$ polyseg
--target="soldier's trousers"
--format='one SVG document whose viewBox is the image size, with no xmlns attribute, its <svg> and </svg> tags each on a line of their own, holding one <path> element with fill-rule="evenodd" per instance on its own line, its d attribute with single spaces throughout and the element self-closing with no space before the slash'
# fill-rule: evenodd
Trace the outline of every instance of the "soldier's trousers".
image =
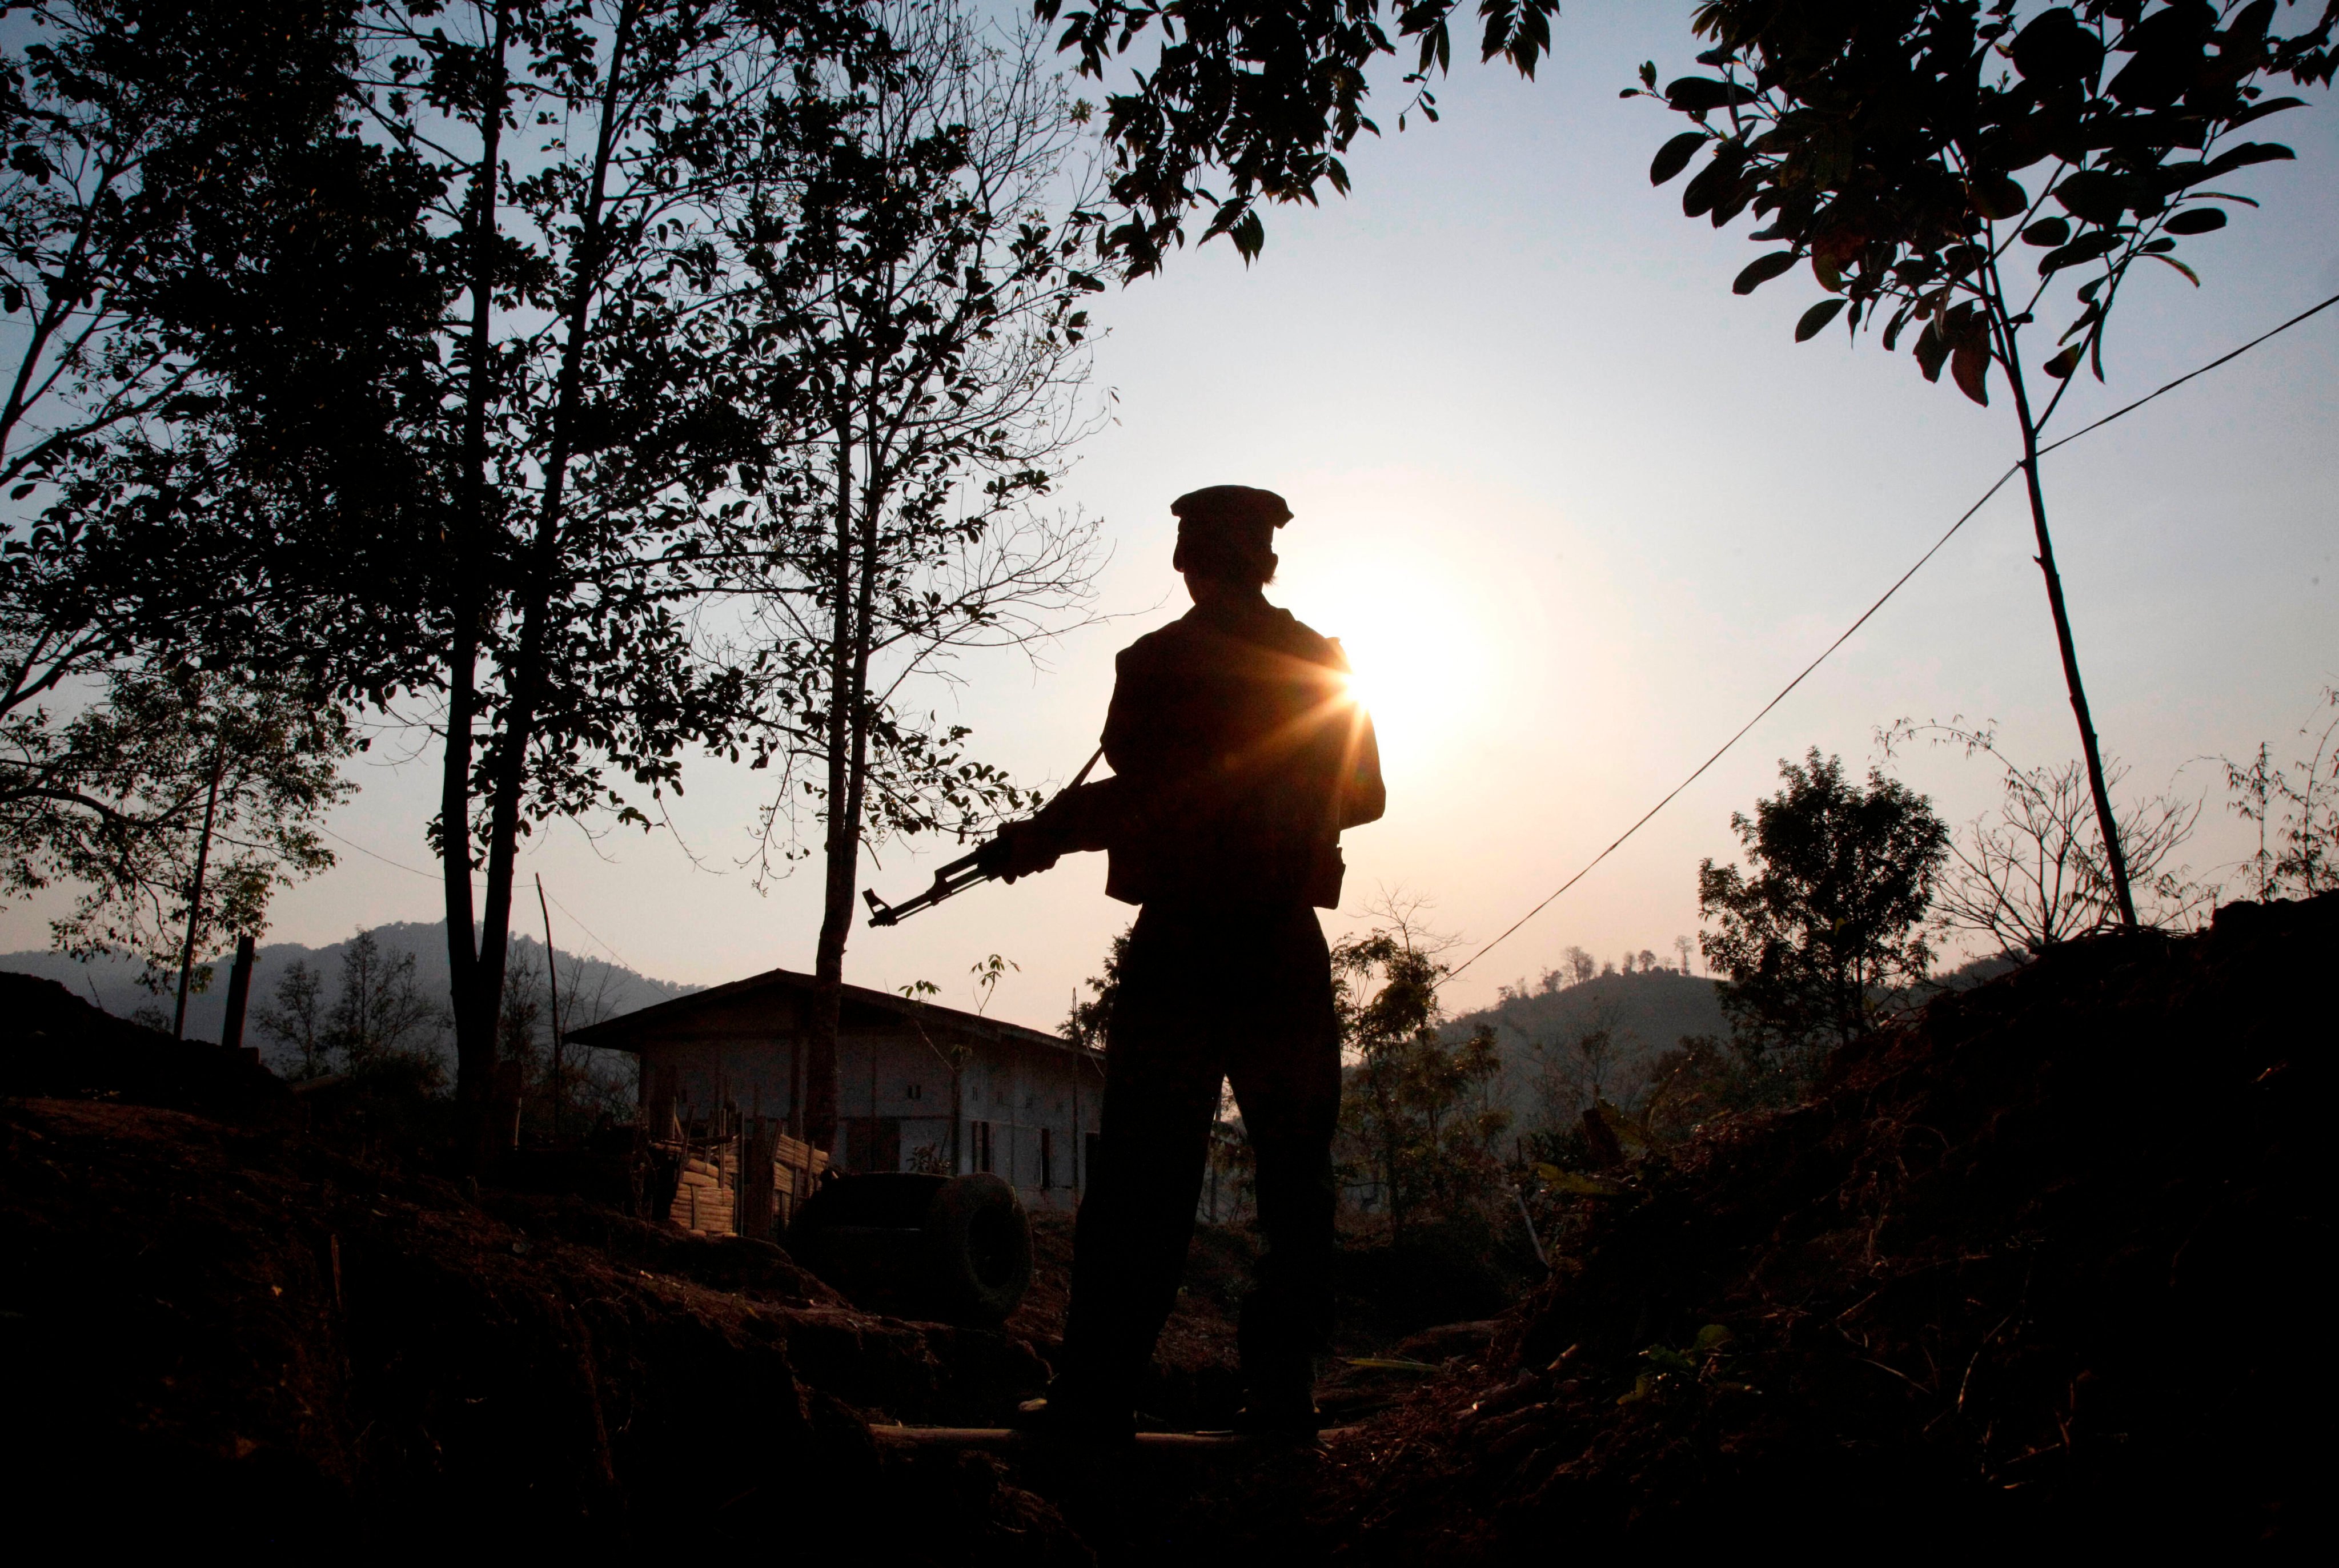
<svg viewBox="0 0 2339 1568">
<path fill-rule="evenodd" d="M 1196 1214 L 1222 1080 L 1230 1080 L 1255 1159 L 1257 1219 L 1265 1247 L 1241 1314 L 1239 1339 L 1246 1383 L 1255 1404 L 1281 1406 L 1308 1397 L 1313 1356 L 1327 1346 L 1331 1330 L 1335 1193 L 1330 1157 L 1341 1086 L 1338 1040 L 1327 945 L 1315 910 L 1303 904 L 1196 906 L 1147 903 L 1130 934 L 1109 1026 L 1100 1146 L 1078 1216 L 1064 1368 L 1081 1401 L 1125 1412 L 1133 1405 L 1155 1343 L 1175 1303 Z"/>
</svg>

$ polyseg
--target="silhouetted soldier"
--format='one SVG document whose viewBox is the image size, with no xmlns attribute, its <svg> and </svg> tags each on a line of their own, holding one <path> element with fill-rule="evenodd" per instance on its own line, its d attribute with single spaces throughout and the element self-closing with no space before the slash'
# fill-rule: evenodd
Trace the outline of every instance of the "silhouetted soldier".
<svg viewBox="0 0 2339 1568">
<path fill-rule="evenodd" d="M 1223 1080 L 1230 1079 L 1255 1159 L 1258 1227 L 1266 1245 L 1240 1317 L 1239 1346 L 1250 1429 L 1313 1433 L 1313 1358 L 1329 1339 L 1335 1194 L 1330 1159 L 1340 1088 L 1339 1048 L 1328 953 L 1315 909 L 1337 907 L 1343 873 L 1338 833 L 1380 816 L 1385 796 L 1371 721 L 1350 693 L 1341 648 L 1263 598 L 1277 565 L 1272 536 L 1291 516 L 1281 497 L 1243 486 L 1214 486 L 1179 498 L 1176 557 L 1196 607 L 1121 652 L 1102 746 L 1115 775 L 1002 834 L 995 851 L 1002 875 L 1028 875 L 1072 848 L 1110 850 L 1109 894 L 1142 906 L 1129 940 L 1110 1020 L 1100 1145 L 1080 1210 L 1064 1363 L 1042 1417 L 1045 1425 L 1079 1433 L 1126 1435 L 1143 1376 L 1181 1279 Z"/>
</svg>

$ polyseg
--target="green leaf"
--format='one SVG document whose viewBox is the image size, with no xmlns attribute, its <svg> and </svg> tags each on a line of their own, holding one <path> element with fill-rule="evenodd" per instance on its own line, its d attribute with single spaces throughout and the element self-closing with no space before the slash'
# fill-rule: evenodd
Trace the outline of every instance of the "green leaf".
<svg viewBox="0 0 2339 1568">
<path fill-rule="evenodd" d="M 1796 342 L 1807 341 L 1827 327 L 1849 302 L 1840 297 L 1821 301 L 1803 313 L 1793 331 Z"/>
<path fill-rule="evenodd" d="M 2082 345 L 2070 345 L 2043 363 L 2041 369 L 2047 375 L 2058 380 L 2068 379 L 2077 369 L 2082 356 Z"/>
<path fill-rule="evenodd" d="M 2209 232 L 2226 226 L 2227 215 L 2221 210 L 2208 205 L 2186 209 L 2171 216 L 2163 226 L 2166 232 L 2179 235 L 2191 235 Z"/>
<path fill-rule="evenodd" d="M 1732 284 L 1733 292 L 1740 295 L 1750 294 L 1762 284 L 1789 271 L 1795 264 L 1796 255 L 1793 251 L 1780 251 L 1761 257 L 1742 270 Z"/>
<path fill-rule="evenodd" d="M 2154 254 L 2149 258 L 2166 264 L 2181 273 L 2197 289 L 2201 284 L 2201 280 L 2196 271 L 2185 263 L 2166 255 Z"/>
<path fill-rule="evenodd" d="M 1693 1348 L 1698 1351 L 1710 1352 L 1732 1342 L 1734 1336 L 1725 1326 L 1719 1324 L 1709 1324 L 1701 1328 L 1693 1343 Z"/>
<path fill-rule="evenodd" d="M 1920 332 L 1912 349 L 1926 380 L 1929 382 L 1937 381 L 1949 351 L 1950 342 L 1942 333 L 1939 320 L 1928 322 L 1924 330 Z"/>
<path fill-rule="evenodd" d="M 2097 259 L 2117 248 L 2125 239 L 2124 233 L 2109 231 L 2099 231 L 2052 251 L 2041 259 L 2038 269 L 2041 277 L 2051 275 L 2054 271 Z"/>
<path fill-rule="evenodd" d="M 2006 175 L 1985 176 L 1977 179 L 1972 188 L 1971 196 L 1975 210 L 1987 219 L 1999 221 L 2015 217 L 2028 209 L 2030 202 L 2027 192 L 2018 182 Z"/>
<path fill-rule="evenodd" d="M 2097 169 L 2076 173 L 2064 180 L 2054 192 L 2057 200 L 2070 212 L 2085 221 L 2101 224 L 2116 223 L 2127 208 L 2127 191 L 2118 177 Z"/>
<path fill-rule="evenodd" d="M 1988 406 L 1987 377 L 1991 356 L 1985 342 L 1974 338 L 1969 338 L 1958 343 L 1950 357 L 1950 370 L 1953 380 L 1960 390 L 1978 405 Z"/>
<path fill-rule="evenodd" d="M 1707 133 L 1692 131 L 1681 133 L 1668 140 L 1659 150 L 1650 166 L 1649 176 L 1653 186 L 1661 186 L 1678 175 L 1687 165 L 1691 159 L 1708 138 Z"/>
<path fill-rule="evenodd" d="M 1683 77 L 1668 84 L 1663 94 L 1672 108 L 1683 113 L 1697 113 L 1752 102 L 1754 95 L 1749 89 L 1712 78 Z"/>
<path fill-rule="evenodd" d="M 2060 218 L 2046 218 L 2029 225 L 2022 231 L 2021 237 L 2025 242 L 2036 246 L 2048 247 L 2058 246 L 2068 242 L 2070 232 L 2070 226 L 2068 221 Z"/>
<path fill-rule="evenodd" d="M 2235 169 L 2265 162 L 2294 160 L 2296 154 L 2288 145 L 2249 143 L 2230 149 L 2206 163 L 2202 178 L 2213 178 Z"/>
</svg>

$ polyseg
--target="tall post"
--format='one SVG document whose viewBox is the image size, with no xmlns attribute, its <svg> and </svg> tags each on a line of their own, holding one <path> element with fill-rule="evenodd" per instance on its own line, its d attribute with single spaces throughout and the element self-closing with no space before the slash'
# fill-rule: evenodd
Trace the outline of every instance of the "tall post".
<svg viewBox="0 0 2339 1568">
<path fill-rule="evenodd" d="M 252 971 L 255 956 L 255 939 L 249 933 L 239 934 L 226 1002 L 226 1012 L 222 1030 L 221 1045 L 232 1051 L 242 1047 Z"/>
<path fill-rule="evenodd" d="M 534 878 L 546 935 L 548 988 L 551 1018 L 551 1050 L 553 1098 L 553 1136 L 557 1143 L 562 1133 L 565 1083 L 563 1077 L 563 1040 L 558 1001 L 555 952 L 547 902 L 540 873 L 536 873 Z"/>
</svg>

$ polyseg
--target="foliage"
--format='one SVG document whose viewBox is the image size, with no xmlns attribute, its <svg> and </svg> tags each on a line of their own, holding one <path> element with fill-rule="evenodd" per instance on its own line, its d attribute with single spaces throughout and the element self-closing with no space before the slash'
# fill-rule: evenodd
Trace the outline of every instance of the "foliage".
<svg viewBox="0 0 2339 1568">
<path fill-rule="evenodd" d="M 507 970 L 498 1032 L 498 1059 L 517 1068 L 522 1096 L 522 1131 L 528 1137 L 564 1138 L 577 1131 L 580 1124 L 608 1123 L 631 1117 L 637 1095 L 637 1063 L 622 1054 L 569 1043 L 557 1054 L 551 1048 L 551 970 L 539 955 L 546 951 L 532 944 L 516 947 Z M 560 969 L 559 1019 L 565 1033 L 610 1015 L 605 994 L 611 971 L 603 964 L 580 991 L 578 967 L 564 963 Z"/>
<path fill-rule="evenodd" d="M 337 712 L 277 691 L 239 685 L 183 667 L 121 668 L 107 682 L 105 696 L 59 725 L 40 705 L 0 718 L 0 883 L 20 895 L 64 880 L 80 889 L 74 909 L 52 925 L 59 948 L 84 955 L 113 948 L 144 959 L 150 983 L 178 968 L 192 913 L 196 951 L 264 930 L 271 893 L 334 863 L 314 824 L 329 808 L 354 791 L 337 770 L 356 745 Z M 206 861 L 201 907 L 191 911 L 198 857 Z"/>
<path fill-rule="evenodd" d="M 997 987 L 1010 970 L 1020 973 L 1020 965 L 995 952 L 970 968 L 978 999 L 978 1015 L 985 1013 Z"/>
<path fill-rule="evenodd" d="M 1749 1386 L 1723 1376 L 1734 1337 L 1723 1324 L 1703 1325 L 1688 1346 L 1677 1349 L 1661 1342 L 1644 1348 L 1640 1357 L 1646 1369 L 1636 1376 L 1633 1388 L 1614 1401 L 1619 1406 L 1648 1403 L 1676 1404 L 1702 1398 L 1713 1391 L 1747 1392 Z"/>
<path fill-rule="evenodd" d="M 1106 63 L 1158 28 L 1163 43 L 1154 67 L 1107 100 L 1105 133 L 1117 156 L 1110 194 L 1127 215 L 1103 239 L 1136 275 L 1158 270 L 1169 248 L 1185 243 L 1185 212 L 1199 204 L 1213 211 L 1201 240 L 1226 233 L 1248 260 L 1265 243 L 1260 202 L 1316 203 L 1322 185 L 1346 194 L 1350 180 L 1342 158 L 1359 133 L 1379 133 L 1366 110 L 1368 66 L 1410 42 L 1416 51 L 1409 110 L 1437 118 L 1427 78 L 1451 66 L 1453 0 L 1425 0 L 1386 5 L 1375 0 L 1098 0 L 1068 12 L 1062 0 L 1038 0 L 1039 15 L 1065 23 L 1059 47 L 1078 51 L 1081 74 L 1101 78 Z M 1479 0 L 1481 60 L 1501 57 L 1529 79 L 1547 50 L 1559 0 Z M 1226 182 L 1224 197 L 1199 183 L 1214 173 Z"/>
<path fill-rule="evenodd" d="M 434 841 L 442 858 L 461 1091 L 482 1098 L 495 1060 L 518 844 L 536 822 L 603 810 L 646 827 L 691 745 L 735 753 L 771 700 L 713 648 L 695 616 L 710 585 L 718 508 L 705 504 L 765 456 L 759 433 L 739 409 L 742 321 L 725 308 L 738 258 L 725 247 L 726 226 L 791 114 L 789 64 L 807 44 L 785 7 L 741 9 L 691 0 L 486 0 L 441 4 L 375 6 L 360 33 L 360 90 L 375 134 L 419 162 L 433 195 L 405 243 L 429 257 L 447 304 L 417 368 L 429 393 L 410 405 L 406 441 L 431 463 L 421 593 L 356 583 L 341 602 L 351 623 L 392 625 L 415 656 L 403 687 L 435 694 L 445 745 Z"/>
<path fill-rule="evenodd" d="M 2265 95 L 2264 81 L 2330 82 L 2334 5 L 2315 26 L 2292 35 L 2275 33 L 2276 1 L 2091 0 L 2017 19 L 2015 0 L 1897 0 L 1881 7 L 1713 0 L 1698 10 L 1695 29 L 1714 45 L 1698 58 L 1718 75 L 1680 77 L 1658 91 L 1654 65 L 1643 65 L 1640 90 L 1696 123 L 1660 149 L 1650 176 L 1662 184 L 1708 154 L 1683 192 L 1683 211 L 1722 228 L 1745 212 L 1768 222 L 1752 238 L 1784 243 L 1744 268 L 1733 287 L 1742 294 L 1806 261 L 1827 297 L 1803 314 L 1795 336 L 1807 340 L 1842 313 L 1854 330 L 1882 319 L 1887 350 L 1913 324 L 1911 350 L 1929 381 L 1947 369 L 1966 396 L 1985 403 L 1993 362 L 2018 376 L 2014 334 L 2037 313 L 2056 273 L 2086 271 L 2047 373 L 2067 378 L 2087 359 L 2100 380 L 2103 335 L 2114 301 L 2137 262 L 2150 259 L 2199 281 L 2175 252 L 2180 240 L 2224 228 L 2231 203 L 2257 203 L 2211 187 L 2239 168 L 2295 155 L 2283 145 L 2231 139 L 2243 129 L 2304 101 Z M 2035 281 L 2006 281 L 2018 243 L 2039 251 Z"/>
<path fill-rule="evenodd" d="M 2036 954 L 2057 943 L 2117 927 L 2122 922 L 2082 762 L 2020 768 L 1996 749 L 1994 734 L 1987 728 L 1965 729 L 1956 719 L 1946 725 L 1896 725 L 1879 734 L 1888 755 L 1896 743 L 1920 735 L 1996 760 L 2004 770 L 1998 814 L 1979 815 L 1949 843 L 1949 861 L 1937 897 L 1934 922 L 1944 933 L 1973 933 L 1994 940 L 2004 953 Z M 2192 923 L 2214 903 L 2218 889 L 2196 883 L 2171 859 L 2193 835 L 2201 803 L 2166 794 L 2132 802 L 2117 821 L 2125 863 L 2146 893 L 2145 923 L 2175 929 Z M 2115 758 L 2107 760 L 2107 782 L 2117 786 L 2127 772 Z"/>
<path fill-rule="evenodd" d="M 742 313 L 764 351 L 746 384 L 761 396 L 748 405 L 771 459 L 726 524 L 731 590 L 743 596 L 751 621 L 741 661 L 749 687 L 782 699 L 758 740 L 757 762 L 780 764 L 752 862 L 760 880 L 808 850 L 794 834 L 803 811 L 821 819 L 825 899 L 814 970 L 822 985 L 806 1066 L 806 1135 L 824 1143 L 834 1130 L 835 1023 L 862 850 L 900 834 L 949 830 L 962 837 L 1039 800 L 966 750 L 967 727 L 911 705 L 923 683 L 952 677 L 953 661 L 974 650 L 1028 648 L 1082 619 L 1096 562 L 1096 524 L 1032 511 L 1061 475 L 1065 449 L 1097 423 L 1079 404 L 1090 323 L 1082 301 L 1102 284 L 1079 264 L 1094 224 L 1076 157 L 1082 113 L 1045 71 L 1036 35 L 991 44 L 953 0 L 888 0 L 867 10 L 873 46 L 822 80 L 817 133 L 791 140 L 775 161 L 772 185 L 736 216 L 730 232 L 745 268 Z"/>
<path fill-rule="evenodd" d="M 0 61 L 0 129 L 12 151 L 0 176 L 0 309 L 12 323 L 0 369 L 0 476 L 10 503 L 0 561 L 0 823 L 12 892 L 72 878 L 84 893 L 57 937 L 74 949 L 116 944 L 176 967 L 167 927 L 182 926 L 213 769 L 232 851 L 221 901 L 198 912 L 199 939 L 258 928 L 271 888 L 331 863 L 306 823 L 341 793 L 333 767 L 350 747 L 330 687 L 290 678 L 267 657 L 298 614 L 257 608 L 220 537 L 226 521 L 292 478 L 315 494 L 333 493 L 363 452 L 369 492 L 394 489 L 369 396 L 367 346 L 410 323 L 413 282 L 360 264 L 370 223 L 413 203 L 404 161 L 350 133 L 340 118 L 350 6 L 337 0 L 173 7 L 130 0 L 12 5 L 10 46 Z"/>
<path fill-rule="evenodd" d="M 1337 945 L 1332 954 L 1347 1067 L 1340 1122 L 1353 1161 L 1387 1207 L 1393 1241 L 1403 1241 L 1408 1222 L 1421 1210 L 1446 1220 L 1480 1219 L 1502 1190 L 1502 1169 L 1493 1148 L 1510 1122 L 1486 1092 L 1502 1066 L 1491 1025 L 1450 1046 L 1442 1039 L 1436 990 L 1446 971 L 1416 921 L 1420 907 L 1390 902 L 1380 910 L 1387 923 Z"/>
<path fill-rule="evenodd" d="M 261 1002 L 252 1013 L 255 1031 L 297 1051 L 300 1060 L 292 1075 L 299 1080 L 314 1080 L 329 1072 L 331 1043 L 325 1016 L 321 978 L 303 961 L 296 961 L 279 979 L 271 999 Z"/>
<path fill-rule="evenodd" d="M 1850 334 L 1880 321 L 1888 352 L 1913 324 L 1912 353 L 1928 381 L 1943 373 L 1972 401 L 1987 404 L 1992 366 L 2003 371 L 2018 425 L 2028 500 L 2113 900 L 2126 926 L 2140 922 L 2054 553 L 2038 468 L 2040 437 L 2083 360 L 2103 379 L 2102 348 L 2112 307 L 2140 261 L 2161 262 L 2198 286 L 2198 274 L 2174 255 L 2180 240 L 2225 227 L 2228 204 L 2256 202 L 2211 185 L 2235 170 L 2294 156 L 2284 145 L 2233 139 L 2246 127 L 2304 101 L 2265 95 L 2262 81 L 2330 82 L 2338 0 L 2304 33 L 2276 35 L 2277 0 L 2089 0 L 2018 19 L 2015 0 L 1893 0 L 1883 6 L 1711 0 L 1696 13 L 1696 29 L 1715 44 L 1698 58 L 1720 75 L 1679 77 L 1659 93 L 1653 63 L 1626 96 L 1656 97 L 1696 123 L 1661 148 L 1649 173 L 1662 185 L 1712 149 L 1683 191 L 1683 211 L 1722 228 L 1750 209 L 1762 221 L 1754 240 L 1786 243 L 1746 266 L 1732 287 L 1742 295 L 1805 261 L 1827 296 L 1801 314 L 1794 336 L 1807 341 L 1841 315 Z M 2020 330 L 2038 321 L 2058 273 L 2085 272 L 2043 370 L 2064 384 L 2039 408 L 2025 381 Z M 2034 280 L 2012 274 L 2022 245 L 2040 251 Z"/>
<path fill-rule="evenodd" d="M 2295 760 L 2296 775 L 2270 763 L 2270 747 L 2263 743 L 2246 767 L 2224 759 L 2233 811 L 2257 829 L 2258 848 L 2242 865 L 2255 898 L 2262 902 L 2287 895 L 2305 897 L 2339 888 L 2339 715 L 2316 731 L 2312 725 L 2301 727 L 2299 738 L 2311 744 L 2309 755 Z M 2339 689 L 2324 688 L 2324 705 L 2339 710 Z"/>
<path fill-rule="evenodd" d="M 414 953 L 385 953 L 372 932 L 360 932 L 343 950 L 337 990 L 331 1003 L 324 1001 L 322 978 L 304 962 L 297 962 L 279 979 L 271 998 L 254 1011 L 258 1032 L 298 1051 L 301 1060 L 295 1076 L 308 1080 L 335 1070 L 359 1076 L 380 1074 L 411 1081 L 425 1093 L 437 1092 L 444 1079 L 435 1047 L 445 1015 L 417 986 Z"/>
<path fill-rule="evenodd" d="M 1750 863 L 1747 869 L 1703 861 L 1699 871 L 1700 914 L 1718 923 L 1700 940 L 1708 961 L 1727 974 L 1721 998 L 1742 1047 L 1789 1077 L 1802 1074 L 1826 1051 L 1867 1031 L 1893 989 L 1925 978 L 1932 954 L 1920 931 L 1948 852 L 1948 833 L 1926 799 L 1871 769 L 1866 789 L 1844 777 L 1841 762 L 1812 749 L 1802 764 L 1781 761 L 1782 791 L 1731 819 Z"/>
<path fill-rule="evenodd" d="M 1090 977 L 1085 983 L 1091 994 L 1085 1001 L 1075 993 L 1071 1011 L 1059 1029 L 1065 1038 L 1084 1048 L 1102 1050 L 1107 1041 L 1113 1007 L 1129 944 L 1130 928 L 1124 928 L 1110 943 L 1100 975 Z"/>
</svg>

